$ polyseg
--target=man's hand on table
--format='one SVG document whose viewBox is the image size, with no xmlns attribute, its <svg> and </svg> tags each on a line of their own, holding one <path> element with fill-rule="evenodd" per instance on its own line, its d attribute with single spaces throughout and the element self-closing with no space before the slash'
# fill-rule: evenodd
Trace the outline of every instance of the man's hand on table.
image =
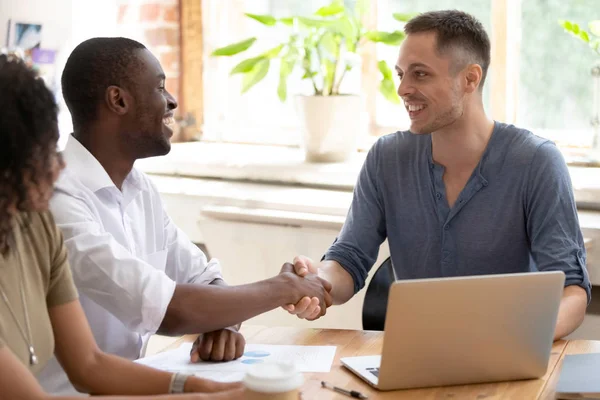
<svg viewBox="0 0 600 400">
<path fill-rule="evenodd" d="M 206 361 L 229 361 L 242 357 L 245 346 L 245 340 L 242 334 L 238 332 L 239 326 L 237 327 L 232 327 L 202 334 L 194 341 L 190 355 L 191 362 L 197 362 L 201 360 Z"/>
</svg>

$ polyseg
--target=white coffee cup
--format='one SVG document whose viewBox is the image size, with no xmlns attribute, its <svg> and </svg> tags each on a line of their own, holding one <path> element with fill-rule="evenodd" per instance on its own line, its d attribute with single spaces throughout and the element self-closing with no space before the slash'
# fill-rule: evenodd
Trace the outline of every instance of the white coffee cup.
<svg viewBox="0 0 600 400">
<path fill-rule="evenodd" d="M 293 363 L 283 362 L 264 362 L 266 363 L 254 364 L 248 369 L 243 380 L 246 390 L 246 400 L 298 400 L 300 397 L 300 389 L 304 381 L 303 375 L 298 370 Z"/>
</svg>

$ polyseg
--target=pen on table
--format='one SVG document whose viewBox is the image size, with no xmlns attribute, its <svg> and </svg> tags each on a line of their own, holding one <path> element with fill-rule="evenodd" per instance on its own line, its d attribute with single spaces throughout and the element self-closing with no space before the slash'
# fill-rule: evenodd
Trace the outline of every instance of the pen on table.
<svg viewBox="0 0 600 400">
<path fill-rule="evenodd" d="M 331 385 L 324 381 L 322 381 L 321 384 L 323 388 L 328 388 L 340 393 L 344 394 L 350 397 L 356 398 L 364 400 L 368 399 L 369 398 L 365 395 L 357 391 L 352 390 L 348 390 Z"/>
</svg>

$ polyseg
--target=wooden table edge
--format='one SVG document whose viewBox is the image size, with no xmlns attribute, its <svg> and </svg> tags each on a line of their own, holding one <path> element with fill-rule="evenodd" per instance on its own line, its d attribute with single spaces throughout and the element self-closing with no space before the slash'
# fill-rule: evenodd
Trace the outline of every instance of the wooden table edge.
<svg viewBox="0 0 600 400">
<path fill-rule="evenodd" d="M 554 375 L 560 371 L 559 366 L 566 353 L 566 351 L 569 346 L 571 342 L 570 340 L 563 340 L 565 344 L 562 349 L 556 362 L 553 366 L 551 371 L 538 393 L 537 399 L 541 399 L 547 388 L 549 383 L 551 382 Z"/>
</svg>

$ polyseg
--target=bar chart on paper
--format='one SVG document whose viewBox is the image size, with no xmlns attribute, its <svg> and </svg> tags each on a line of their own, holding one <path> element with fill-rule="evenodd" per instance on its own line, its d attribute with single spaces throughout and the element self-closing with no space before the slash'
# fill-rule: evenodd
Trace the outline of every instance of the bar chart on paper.
<svg viewBox="0 0 600 400">
<path fill-rule="evenodd" d="M 190 354 L 192 343 L 184 343 L 179 348 L 137 360 L 136 362 L 159 369 L 174 372 L 181 372 L 219 381 L 238 381 L 242 379 L 246 371 L 251 365 L 268 362 L 293 362 L 300 372 L 330 372 L 337 346 L 315 346 L 247 344 L 243 356 L 237 360 L 226 362 L 206 362 L 202 361 L 195 363 L 190 363 Z"/>
</svg>

